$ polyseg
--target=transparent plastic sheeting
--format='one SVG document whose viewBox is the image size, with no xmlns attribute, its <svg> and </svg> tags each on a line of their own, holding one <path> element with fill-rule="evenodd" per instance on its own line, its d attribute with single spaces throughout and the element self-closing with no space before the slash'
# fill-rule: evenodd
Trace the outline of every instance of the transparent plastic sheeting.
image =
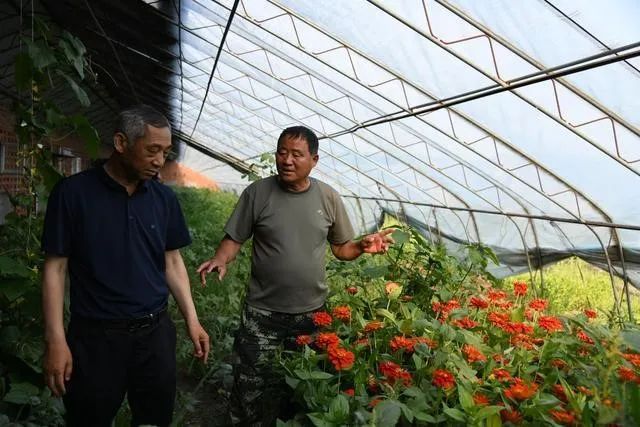
<svg viewBox="0 0 640 427">
<path fill-rule="evenodd" d="M 635 225 L 640 215 L 640 77 L 640 61 L 634 58 L 424 113 L 354 130 L 355 126 L 392 114 L 413 112 L 415 108 L 489 86 L 504 87 L 512 80 L 640 41 L 640 3 L 632 0 L 609 2 L 532 1 L 528 2 L 451 0 L 372 1 L 288 0 L 241 0 L 226 38 L 215 72 L 211 73 L 233 1 L 184 0 L 180 3 L 180 81 L 174 82 L 173 117 L 180 117 L 178 130 L 209 149 L 251 165 L 263 152 L 273 152 L 281 129 L 303 123 L 321 136 L 320 159 L 314 175 L 334 186 L 343 196 L 354 225 L 362 232 L 375 228 L 384 212 L 401 214 L 430 235 L 435 232 L 452 242 L 483 242 L 496 250 L 503 264 L 494 272 L 500 276 L 574 255 L 621 275 L 624 267 L 633 284 L 638 286 L 639 231 L 565 223 L 561 219 Z M 235 192 L 247 184 L 236 170 L 188 149 L 183 161 Z M 553 216 L 561 221 L 539 219 Z M 210 89 L 203 104 L 210 77 Z"/>
</svg>

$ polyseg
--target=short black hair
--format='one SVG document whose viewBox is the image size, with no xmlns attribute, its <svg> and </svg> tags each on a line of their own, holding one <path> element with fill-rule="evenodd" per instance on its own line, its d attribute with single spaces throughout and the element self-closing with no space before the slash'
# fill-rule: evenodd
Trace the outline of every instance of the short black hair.
<svg viewBox="0 0 640 427">
<path fill-rule="evenodd" d="M 319 144 L 318 139 L 315 133 L 310 129 L 304 126 L 295 126 L 284 129 L 278 139 L 278 146 L 280 146 L 281 142 L 289 138 L 295 139 L 300 138 L 304 139 L 307 142 L 310 154 L 315 156 L 318 152 Z"/>
<path fill-rule="evenodd" d="M 117 118 L 114 133 L 120 132 L 126 136 L 130 144 L 134 143 L 140 138 L 144 137 L 146 124 L 158 128 L 171 128 L 169 121 L 164 115 L 149 105 L 140 104 L 121 111 Z"/>
</svg>

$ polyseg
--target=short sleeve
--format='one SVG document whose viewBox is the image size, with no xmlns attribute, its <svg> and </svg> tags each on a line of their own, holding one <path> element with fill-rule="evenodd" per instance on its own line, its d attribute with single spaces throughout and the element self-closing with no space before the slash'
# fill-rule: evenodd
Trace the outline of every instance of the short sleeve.
<svg viewBox="0 0 640 427">
<path fill-rule="evenodd" d="M 330 243 L 335 244 L 342 244 L 353 239 L 355 235 L 353 228 L 343 203 L 340 197 L 337 193 L 332 193 L 332 197 L 334 206 L 334 221 L 329 230 L 327 238 Z"/>
<path fill-rule="evenodd" d="M 72 226 L 73 222 L 69 202 L 70 196 L 64 180 L 60 180 L 50 194 L 47 205 L 41 242 L 42 251 L 47 255 L 55 255 L 67 257 L 71 254 L 72 230 Z"/>
<path fill-rule="evenodd" d="M 251 237 L 253 233 L 254 213 L 254 199 L 255 201 L 253 186 L 248 186 L 242 193 L 231 215 L 224 228 L 225 233 L 233 240 L 239 243 L 243 243 Z"/>
<path fill-rule="evenodd" d="M 165 250 L 168 251 L 178 249 L 188 245 L 192 242 L 186 223 L 183 213 L 176 195 L 172 191 L 169 201 L 169 214 L 165 245 Z"/>
</svg>

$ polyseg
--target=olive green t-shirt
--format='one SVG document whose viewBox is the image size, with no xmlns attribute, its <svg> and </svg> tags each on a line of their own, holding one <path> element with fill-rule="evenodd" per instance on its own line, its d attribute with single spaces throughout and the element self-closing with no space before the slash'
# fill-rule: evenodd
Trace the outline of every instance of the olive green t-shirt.
<svg viewBox="0 0 640 427">
<path fill-rule="evenodd" d="M 242 243 L 253 236 L 252 269 L 246 300 L 249 305 L 268 310 L 287 313 L 300 313 L 316 309 L 324 304 L 327 294 L 325 279 L 325 262 L 326 242 L 341 244 L 353 239 L 354 232 L 339 194 L 327 184 L 312 178 L 310 187 L 304 192 L 296 193 L 285 190 L 279 183 L 277 175 L 254 182 L 244 190 L 225 228 L 226 234 L 235 241 Z"/>
</svg>

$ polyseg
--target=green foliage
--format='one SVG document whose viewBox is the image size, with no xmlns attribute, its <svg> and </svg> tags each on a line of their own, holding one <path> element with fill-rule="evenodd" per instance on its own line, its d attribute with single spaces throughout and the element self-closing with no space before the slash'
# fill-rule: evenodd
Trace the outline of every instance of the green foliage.
<svg viewBox="0 0 640 427">
<path fill-rule="evenodd" d="M 333 320 L 312 337 L 300 337 L 300 350 L 283 353 L 280 362 L 282 372 L 303 409 L 297 416 L 302 425 L 448 425 L 497 426 L 521 420 L 525 425 L 587 425 L 606 424 L 637 425 L 640 372 L 640 328 L 626 324 L 623 329 L 609 327 L 593 320 L 591 312 L 553 316 L 544 309 L 547 303 L 534 294 L 529 284 L 520 281 L 502 289 L 483 271 L 495 259 L 491 252 L 482 247 L 470 246 L 466 257 L 460 262 L 406 230 L 397 231 L 397 244 L 385 256 L 365 257 L 358 263 L 331 265 L 331 296 L 327 308 Z M 424 291 L 423 284 L 429 284 L 429 292 Z M 419 270 L 428 267 L 428 276 Z"/>
<path fill-rule="evenodd" d="M 62 110 L 69 111 L 74 105 L 61 106 L 51 92 L 64 84 L 83 108 L 89 106 L 89 98 L 80 83 L 92 75 L 85 57 L 86 50 L 81 41 L 67 32 L 57 33 L 46 23 L 35 17 L 32 37 L 22 37 L 24 49 L 15 57 L 15 86 L 19 95 L 13 109 L 16 121 L 16 133 L 18 141 L 18 163 L 22 168 L 22 176 L 27 192 L 10 198 L 15 211 L 5 216 L 5 223 L 0 226 L 0 283 L 0 373 L 0 413 L 5 414 L 6 419 L 19 425 L 25 423 L 31 426 L 44 425 L 49 426 L 62 425 L 63 408 L 59 399 L 52 398 L 42 379 L 43 336 L 40 283 L 40 271 L 43 260 L 40 250 L 39 238 L 42 227 L 42 218 L 38 206 L 47 196 L 62 174 L 54 168 L 49 142 L 77 132 L 85 142 L 89 153 L 96 156 L 99 140 L 96 132 L 84 115 L 67 115 Z"/>
<path fill-rule="evenodd" d="M 177 407 L 181 408 L 176 415 L 177 423 L 188 415 L 187 411 L 194 410 L 192 402 L 201 387 L 214 383 L 220 385 L 231 381 L 231 367 L 229 361 L 233 339 L 231 332 L 237 329 L 246 285 L 250 274 L 250 243 L 244 245 L 236 261 L 229 266 L 225 277 L 221 283 L 214 274 L 209 275 L 206 287 L 200 287 L 200 278 L 196 272 L 197 267 L 203 262 L 213 256 L 216 248 L 224 236 L 223 228 L 237 201 L 237 196 L 229 193 L 190 188 L 175 188 L 183 210 L 193 241 L 191 245 L 181 250 L 190 277 L 194 301 L 201 323 L 210 335 L 211 343 L 211 352 L 207 367 L 195 362 L 192 354 L 193 348 L 184 328 L 178 328 L 178 345 L 177 358 L 179 371 L 198 379 L 198 384 L 194 389 L 182 394 Z M 172 308 L 176 325 L 184 324 L 174 304 Z"/>
<path fill-rule="evenodd" d="M 613 316 L 614 299 L 610 277 L 608 273 L 589 264 L 577 258 L 570 258 L 544 268 L 542 273 L 544 280 L 544 296 L 549 299 L 549 312 L 558 313 L 580 311 L 585 308 L 595 308 L 598 313 L 598 318 L 602 321 Z M 640 317 L 640 294 L 632 286 L 630 290 L 632 310 L 636 322 Z M 615 276 L 614 283 L 618 295 L 623 295 L 623 281 Z M 504 283 L 508 283 L 513 280 L 529 280 L 528 273 L 505 279 Z M 626 311 L 626 300 L 621 309 L 624 315 Z"/>
<path fill-rule="evenodd" d="M 273 152 L 266 152 L 260 155 L 259 160 L 251 165 L 251 170 L 245 174 L 242 175 L 242 178 L 246 179 L 251 182 L 256 181 L 264 177 L 274 175 L 276 174 L 275 159 Z"/>
</svg>

